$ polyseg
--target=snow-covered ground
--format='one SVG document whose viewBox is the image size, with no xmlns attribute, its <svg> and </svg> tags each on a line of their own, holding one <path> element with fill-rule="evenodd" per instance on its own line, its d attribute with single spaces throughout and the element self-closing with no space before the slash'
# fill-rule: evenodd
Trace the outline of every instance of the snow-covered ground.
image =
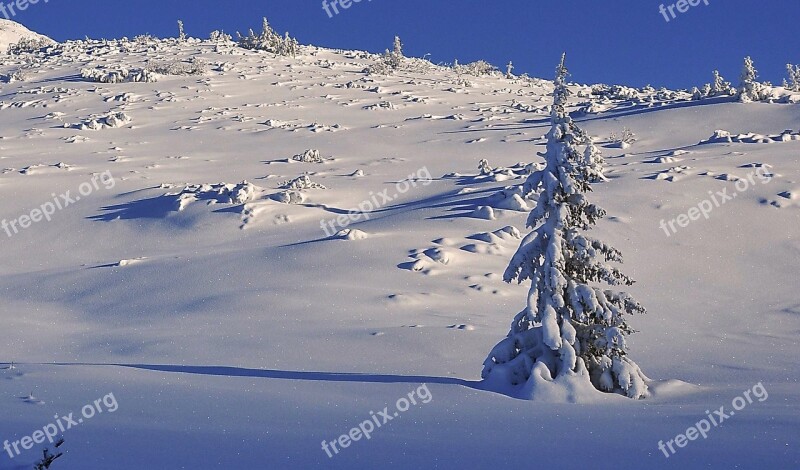
<svg viewBox="0 0 800 470">
<path fill-rule="evenodd" d="M 9 223 L 0 234 L 0 300 L 4 309 L 0 359 L 0 440 L 17 441 L 70 416 L 77 422 L 85 405 L 103 411 L 66 430 L 55 469 L 352 468 L 737 468 L 788 469 L 800 466 L 797 338 L 800 333 L 800 298 L 796 288 L 800 245 L 800 114 L 795 104 L 734 102 L 733 97 L 690 101 L 688 95 L 641 91 L 632 99 L 603 99 L 577 84 L 570 112 L 604 152 L 609 181 L 595 185 L 592 198 L 610 213 L 593 233 L 623 251 L 626 272 L 639 282 L 629 289 L 649 312 L 632 318 L 631 355 L 653 381 L 651 397 L 639 401 L 606 394 L 586 403 L 565 397 L 527 402 L 484 390 L 479 378 L 484 359 L 525 304 L 528 285 L 505 285 L 501 276 L 524 233 L 529 202 L 497 196 L 505 187 L 522 184 L 527 164 L 542 162 L 553 82 L 518 78 L 459 76 L 448 68 L 421 65 L 386 76 L 363 73 L 377 58 L 365 53 L 303 47 L 296 59 L 193 40 L 185 42 L 70 43 L 61 54 L 0 56 L 0 76 L 25 68 L 25 80 L 0 84 L 0 216 Z M 121 70 L 202 57 L 209 69 L 203 76 L 161 76 L 157 82 L 98 83 L 82 77 L 82 69 Z M 722 407 L 730 414 L 733 399 L 746 393 L 756 399 L 668 458 L 658 447 Z M 737 196 L 668 235 L 662 226 L 723 191 Z M 44 444 L 15 456 L 0 455 L 0 468 L 32 468 Z M 367 422 L 382 423 L 369 436 L 350 443 L 338 437 Z M 639 139 L 626 150 L 610 142 L 628 127 Z M 330 456 L 320 444 L 337 440 L 340 448 Z M 494 171 L 478 171 L 483 158 Z"/>
</svg>

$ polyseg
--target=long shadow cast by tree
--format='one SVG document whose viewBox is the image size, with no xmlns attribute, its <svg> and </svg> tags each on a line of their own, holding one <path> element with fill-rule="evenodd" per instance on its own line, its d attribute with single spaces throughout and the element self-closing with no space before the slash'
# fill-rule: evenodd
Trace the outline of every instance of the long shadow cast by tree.
<svg viewBox="0 0 800 470">
<path fill-rule="evenodd" d="M 231 377 L 243 377 L 288 380 L 317 381 L 324 382 L 389 383 L 403 383 L 416 384 L 423 383 L 447 385 L 456 385 L 478 390 L 482 390 L 481 381 L 472 381 L 451 377 L 379 374 L 322 372 L 310 371 L 289 371 L 266 369 L 258 369 L 224 366 L 198 366 L 113 363 L 109 364 L 93 363 L 56 363 L 57 366 L 81 366 L 120 367 L 159 372 L 178 373 L 197 375 Z"/>
</svg>

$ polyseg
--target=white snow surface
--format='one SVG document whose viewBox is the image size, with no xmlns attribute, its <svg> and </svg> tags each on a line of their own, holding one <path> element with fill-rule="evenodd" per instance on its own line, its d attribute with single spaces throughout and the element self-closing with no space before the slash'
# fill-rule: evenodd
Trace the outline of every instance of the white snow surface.
<svg viewBox="0 0 800 470">
<path fill-rule="evenodd" d="M 469 88 L 449 69 L 438 67 L 371 77 L 362 72 L 377 59 L 367 53 L 304 47 L 296 59 L 191 40 L 145 44 L 113 42 L 69 43 L 63 55 L 41 56 L 24 81 L 0 84 L 0 218 L 13 221 L 68 191 L 81 199 L 10 237 L 0 230 L 0 300 L 4 309 L 0 359 L 0 440 L 17 440 L 111 392 L 120 406 L 64 432 L 64 454 L 53 469 L 356 468 L 412 469 L 583 468 L 798 468 L 800 416 L 797 350 L 800 321 L 797 275 L 800 256 L 800 141 L 704 143 L 716 130 L 769 136 L 800 128 L 797 104 L 736 103 L 733 99 L 602 101 L 602 112 L 584 115 L 589 87 L 575 85 L 572 112 L 605 154 L 608 179 L 588 196 L 610 213 L 591 234 L 619 248 L 625 256 L 623 270 L 639 282 L 628 289 L 649 311 L 632 319 L 631 355 L 651 379 L 652 396 L 641 401 L 597 392 L 588 401 L 553 383 L 544 383 L 532 402 L 486 391 L 480 381 L 482 362 L 526 303 L 527 285 L 503 284 L 501 274 L 525 233 L 526 209 L 537 203 L 496 194 L 525 180 L 522 172 L 507 170 L 502 178 L 481 176 L 477 164 L 486 157 L 492 167 L 520 169 L 541 161 L 552 82 L 471 76 Z M 142 68 L 146 61 L 188 60 L 196 56 L 209 63 L 205 76 L 164 76 L 154 83 L 97 83 L 81 80 L 80 69 L 98 67 Z M 657 442 L 671 439 L 760 382 L 769 393 L 666 459 Z M 320 442 L 334 440 L 425 383 L 433 395 L 329 459 Z M 760 182 L 668 238 L 659 226 L 728 187 L 760 167 L 775 174 L 767 185 Z M 44 445 L 38 444 L 13 459 L 0 454 L 0 468 L 32 468 Z M 609 148 L 611 134 L 629 127 L 639 138 L 629 149 Z M 87 196 L 78 192 L 82 184 L 110 172 L 115 184 L 102 179 Z M 0 58 L 0 74 L 13 72 L 26 58 Z M 309 148 L 326 156 L 320 163 L 293 160 Z M 289 190 L 284 184 L 304 175 L 317 186 Z M 84 123 L 125 115 L 111 125 L 89 126 Z M 0 32 L 0 47 L 20 32 Z M 327 220 L 336 225 L 327 235 L 321 226 Z"/>
</svg>

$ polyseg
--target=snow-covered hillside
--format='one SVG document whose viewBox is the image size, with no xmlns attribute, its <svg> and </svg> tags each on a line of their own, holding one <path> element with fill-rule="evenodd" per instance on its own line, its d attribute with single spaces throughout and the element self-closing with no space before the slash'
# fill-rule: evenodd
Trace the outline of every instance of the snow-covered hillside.
<svg viewBox="0 0 800 470">
<path fill-rule="evenodd" d="M 692 101 L 692 93 L 573 84 L 568 110 L 604 153 L 608 181 L 595 184 L 592 199 L 610 213 L 593 232 L 625 254 L 624 271 L 639 282 L 628 289 L 649 311 L 631 318 L 630 352 L 651 380 L 651 396 L 640 401 L 600 392 L 591 401 L 559 392 L 531 402 L 484 390 L 480 377 L 483 361 L 526 303 L 527 285 L 505 284 L 501 276 L 525 233 L 527 213 L 537 202 L 520 198 L 514 188 L 542 164 L 554 82 L 495 73 L 479 76 L 413 59 L 391 75 L 365 73 L 383 59 L 369 53 L 301 46 L 296 58 L 246 50 L 229 41 L 137 39 L 129 41 L 68 42 L 48 52 L 0 57 L 0 77 L 24 68 L 23 80 L 0 84 L 0 238 L 0 301 L 4 309 L 0 359 L 0 440 L 17 441 L 75 413 L 53 469 L 356 468 L 609 468 L 797 468 L 800 395 L 796 354 L 800 312 L 796 283 L 800 246 L 800 114 L 792 93 L 776 92 L 776 102 L 742 104 L 727 95 Z M 767 392 L 667 458 L 659 447 L 746 392 L 751 398 L 758 383 Z M 32 468 L 46 443 L 0 455 L 0 468 Z M 721 191 L 732 196 L 688 224 L 682 216 Z M 338 439 L 370 421 L 377 423 L 369 438 Z M 339 442 L 335 453 L 322 442 Z"/>
<path fill-rule="evenodd" d="M 22 39 L 43 39 L 51 41 L 50 39 L 43 35 L 31 31 L 23 25 L 13 21 L 0 18 L 0 54 L 6 54 L 9 45 L 17 43 Z"/>
</svg>

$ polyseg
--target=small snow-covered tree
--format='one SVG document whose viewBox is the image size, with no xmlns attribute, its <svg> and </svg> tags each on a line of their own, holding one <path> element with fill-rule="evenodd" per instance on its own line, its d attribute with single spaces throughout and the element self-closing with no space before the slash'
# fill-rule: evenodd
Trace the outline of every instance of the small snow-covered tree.
<svg viewBox="0 0 800 470">
<path fill-rule="evenodd" d="M 389 67 L 393 70 L 397 70 L 401 65 L 405 57 L 403 51 L 403 44 L 401 40 L 398 36 L 395 36 L 393 43 L 393 47 L 391 52 L 387 51 L 385 55 L 385 61 Z"/>
<path fill-rule="evenodd" d="M 631 145 L 637 141 L 636 136 L 628 127 L 624 127 L 622 133 L 612 132 L 609 138 L 613 145 L 619 148 L 625 149 L 630 148 Z"/>
<path fill-rule="evenodd" d="M 740 79 L 740 84 L 738 89 L 739 101 L 746 103 L 763 100 L 766 99 L 767 92 L 764 85 L 757 81 L 758 72 L 755 68 L 752 58 L 749 56 L 744 59 L 743 68 Z"/>
<path fill-rule="evenodd" d="M 599 149 L 589 137 L 584 153 L 584 157 L 583 164 L 586 168 L 587 175 L 590 182 L 594 183 L 608 180 L 604 175 L 604 169 L 605 161 Z"/>
<path fill-rule="evenodd" d="M 797 92 L 800 91 L 800 65 L 787 64 L 786 66 L 789 80 L 785 82 L 785 87 L 791 91 Z"/>
<path fill-rule="evenodd" d="M 484 60 L 480 60 L 473 62 L 462 65 L 458 64 L 453 66 L 453 71 L 460 77 L 464 75 L 470 75 L 476 77 L 483 77 L 494 76 L 498 71 L 497 67 L 496 67 Z"/>
<path fill-rule="evenodd" d="M 307 163 L 324 163 L 324 160 L 319 150 L 315 149 L 307 149 L 301 154 L 293 155 L 292 160 Z"/>
<path fill-rule="evenodd" d="M 392 52 L 395 56 L 400 57 L 404 57 L 403 51 L 402 49 L 403 45 L 401 40 L 399 36 L 395 36 L 393 44 L 393 48 Z"/>
<path fill-rule="evenodd" d="M 392 50 L 386 50 L 377 63 L 364 70 L 368 73 L 371 74 L 383 75 L 390 74 L 400 69 L 403 65 L 406 59 L 402 50 L 403 44 L 399 37 L 395 36 Z"/>
<path fill-rule="evenodd" d="M 44 37 L 38 38 L 29 37 L 27 38 L 21 38 L 17 43 L 9 44 L 6 52 L 10 55 L 19 55 L 38 52 L 47 47 L 53 44 L 52 40 Z"/>
<path fill-rule="evenodd" d="M 720 74 L 718 70 L 713 70 L 713 84 L 711 88 L 711 96 L 731 95 L 732 86 L 730 82 L 725 81 L 723 77 Z"/>
<path fill-rule="evenodd" d="M 490 165 L 487 159 L 481 159 L 479 162 L 478 168 L 480 175 L 487 176 L 491 175 L 492 174 L 494 170 Z"/>
<path fill-rule="evenodd" d="M 220 30 L 215 30 L 211 32 L 209 37 L 210 41 L 217 43 L 226 43 L 232 41 L 232 36 Z"/>
<path fill-rule="evenodd" d="M 284 36 L 284 44 L 286 44 L 286 49 L 287 55 L 289 55 L 296 58 L 299 51 L 299 43 L 296 38 L 290 36 L 288 30 Z"/>
<path fill-rule="evenodd" d="M 509 335 L 493 348 L 485 362 L 482 374 L 489 388 L 517 390 L 523 398 L 534 396 L 537 383 L 543 381 L 589 385 L 589 389 L 621 392 L 634 399 L 648 396 L 647 379 L 636 364 L 627 357 L 626 336 L 634 332 L 627 322 L 627 314 L 644 313 L 644 308 L 628 294 L 602 290 L 594 284 L 631 285 L 633 281 L 608 263 L 622 261 L 620 251 L 585 234 L 606 212 L 588 201 L 586 194 L 591 191 L 592 166 L 586 162 L 586 153 L 578 149 L 587 142 L 586 136 L 567 114 L 566 107 L 569 91 L 566 83 L 567 71 L 563 55 L 556 74 L 550 131 L 547 136 L 546 167 L 530 175 L 524 185 L 539 193 L 537 205 L 529 214 L 527 226 L 533 230 L 522 241 L 504 274 L 506 282 L 531 280 L 526 308 L 514 317 Z"/>
<path fill-rule="evenodd" d="M 263 18 L 261 34 L 256 35 L 252 29 L 249 32 L 248 36 L 244 37 L 237 33 L 239 46 L 246 49 L 266 51 L 278 55 L 296 57 L 299 47 L 299 43 L 287 33 L 283 37 L 274 30 L 268 22 L 267 18 Z"/>
<path fill-rule="evenodd" d="M 514 78 L 513 74 L 514 66 L 512 61 L 509 61 L 509 62 L 506 67 L 506 78 L 510 79 Z"/>
<path fill-rule="evenodd" d="M 184 24 L 182 20 L 178 20 L 179 38 L 178 38 L 180 42 L 185 42 L 187 38 L 185 32 L 184 28 Z"/>
</svg>

